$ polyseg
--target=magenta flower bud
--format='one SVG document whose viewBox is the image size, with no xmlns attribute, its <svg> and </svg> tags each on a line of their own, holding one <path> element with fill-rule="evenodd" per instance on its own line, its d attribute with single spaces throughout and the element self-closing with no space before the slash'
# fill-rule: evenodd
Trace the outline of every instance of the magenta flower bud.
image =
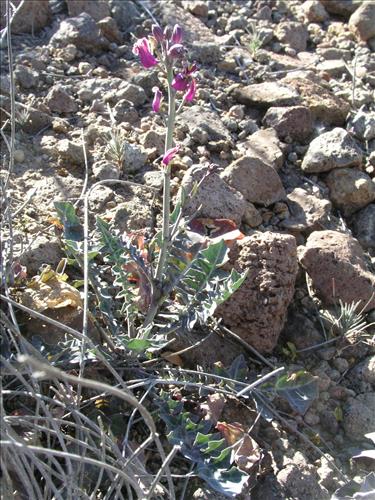
<svg viewBox="0 0 375 500">
<path fill-rule="evenodd" d="M 174 44 L 169 48 L 167 53 L 168 57 L 172 58 L 173 59 L 177 59 L 183 56 L 185 49 L 183 45 L 179 44 Z"/>
<path fill-rule="evenodd" d="M 187 89 L 189 82 L 189 81 L 185 76 L 183 73 L 177 73 L 174 78 L 172 82 L 172 86 L 175 90 L 180 91 L 184 91 Z"/>
<path fill-rule="evenodd" d="M 176 24 L 173 29 L 171 40 L 173 44 L 177 44 L 181 43 L 182 39 L 182 28 L 177 24 Z"/>
<path fill-rule="evenodd" d="M 153 24 L 152 27 L 152 34 L 154 37 L 158 42 L 162 42 L 164 40 L 164 36 L 163 31 L 159 25 Z"/>
<path fill-rule="evenodd" d="M 158 60 L 155 58 L 151 52 L 149 42 L 147 38 L 143 38 L 138 40 L 137 40 L 133 46 L 133 51 L 132 49 L 133 54 L 139 56 L 141 64 L 146 68 L 149 68 L 157 64 L 158 64 Z"/>
<path fill-rule="evenodd" d="M 166 151 L 166 152 L 163 157 L 162 162 L 165 166 L 169 166 L 168 165 L 173 158 L 175 157 L 178 152 L 180 148 L 180 144 L 176 146 Z"/>
<path fill-rule="evenodd" d="M 190 82 L 187 92 L 185 94 L 183 99 L 188 102 L 190 102 L 194 99 L 196 92 L 196 80 L 193 78 Z"/>
<path fill-rule="evenodd" d="M 161 103 L 163 97 L 161 92 L 158 87 L 154 86 L 152 90 L 154 92 L 154 96 L 152 104 L 152 110 L 156 113 L 158 113 L 160 109 Z"/>
</svg>

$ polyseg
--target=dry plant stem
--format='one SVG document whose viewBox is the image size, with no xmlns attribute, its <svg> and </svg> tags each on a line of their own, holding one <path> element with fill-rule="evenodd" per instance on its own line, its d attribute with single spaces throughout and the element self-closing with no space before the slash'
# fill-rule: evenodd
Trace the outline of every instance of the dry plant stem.
<svg viewBox="0 0 375 500">
<path fill-rule="evenodd" d="M 173 459 L 176 454 L 179 450 L 179 446 L 175 445 L 165 459 L 154 479 L 154 480 L 147 495 L 146 500 L 152 500 L 153 497 L 152 497 L 154 490 L 158 483 L 164 471 L 169 464 Z M 171 500 L 175 500 L 175 496 L 173 491 L 173 495 L 169 496 Z"/>
<path fill-rule="evenodd" d="M 58 369 L 44 363 L 38 361 L 29 356 L 21 356 L 19 361 L 23 363 L 29 364 L 34 371 L 34 376 L 40 378 L 48 378 L 52 377 L 57 379 L 61 379 L 74 385 L 80 384 L 84 387 L 100 391 L 105 391 L 125 401 L 139 411 L 143 418 L 150 432 L 149 439 L 154 441 L 161 457 L 165 461 L 165 453 L 160 441 L 152 416 L 144 406 L 140 404 L 136 397 L 131 394 L 128 388 L 124 391 L 100 382 L 88 379 L 76 377 L 65 373 Z M 174 498 L 173 493 L 174 489 L 173 482 L 170 476 L 169 468 L 165 467 L 167 472 L 170 491 L 170 495 Z M 83 462 L 94 463 L 87 457 L 81 458 Z M 129 479 L 122 471 L 119 475 L 123 475 L 124 479 Z M 113 470 L 116 474 L 119 471 L 113 467 L 109 470 Z M 138 484 L 137 485 L 136 491 L 140 490 Z M 100 464 L 100 461 L 95 461 L 95 463 Z M 134 481 L 129 481 L 132 486 Z M 75 458 L 71 453 L 71 459 Z"/>
<path fill-rule="evenodd" d="M 169 246 L 170 238 L 170 165 L 167 165 L 164 169 L 163 207 L 162 245 L 161 248 L 155 276 L 157 281 L 161 282 Z M 165 143 L 165 152 L 171 148 L 173 144 L 173 136 L 175 121 L 176 110 L 175 107 L 175 91 L 172 86 L 173 74 L 173 69 L 170 65 L 167 69 L 168 95 L 168 119 Z"/>
<path fill-rule="evenodd" d="M 6 191 L 11 175 L 13 171 L 14 161 L 15 137 L 15 116 L 16 112 L 15 105 L 15 88 L 14 84 L 13 63 L 13 55 L 11 41 L 11 24 L 12 20 L 11 15 L 11 4 L 10 0 L 7 0 L 6 5 L 7 22 L 6 33 L 7 43 L 8 63 L 10 83 L 10 122 L 11 134 L 9 146 L 9 169 L 7 177 L 5 181 L 4 187 L 4 191 Z"/>
<path fill-rule="evenodd" d="M 7 447 L 12 447 L 16 446 L 22 449 L 27 453 L 33 452 L 48 455 L 46 456 L 60 457 L 66 459 L 68 455 L 70 459 L 75 461 L 82 462 L 106 469 L 112 472 L 120 474 L 134 489 L 137 492 L 138 498 L 143 498 L 144 494 L 133 477 L 125 473 L 124 471 L 117 468 L 106 463 L 103 463 L 98 460 L 87 457 L 82 457 L 79 455 L 71 453 L 66 454 L 65 452 L 35 446 L 27 445 L 15 440 L 2 441 L 2 446 Z M 57 498 L 64 500 L 62 496 L 57 493 L 56 499 Z"/>
<path fill-rule="evenodd" d="M 235 333 L 228 328 L 223 325 L 220 325 L 220 328 L 225 331 L 224 332 L 228 334 L 232 337 L 249 351 L 253 354 L 257 356 L 262 362 L 268 366 L 273 369 L 275 369 L 275 365 L 274 365 L 270 362 L 253 347 L 245 341 Z"/>
</svg>

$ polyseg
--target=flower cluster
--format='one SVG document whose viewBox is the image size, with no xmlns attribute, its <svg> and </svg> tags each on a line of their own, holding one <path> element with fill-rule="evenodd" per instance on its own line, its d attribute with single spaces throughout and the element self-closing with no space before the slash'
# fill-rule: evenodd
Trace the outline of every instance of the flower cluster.
<svg viewBox="0 0 375 500">
<path fill-rule="evenodd" d="M 182 43 L 182 30 L 180 26 L 176 24 L 172 31 L 169 26 L 163 30 L 157 25 L 152 25 L 152 36 L 142 38 L 136 41 L 133 47 L 133 53 L 138 56 L 142 65 L 146 68 L 150 68 L 162 62 L 167 69 L 172 67 L 174 75 L 172 83 L 173 89 L 178 92 L 185 92 L 182 98 L 183 102 L 192 102 L 195 96 L 197 87 L 195 76 L 197 69 L 195 64 L 190 65 L 182 60 L 187 51 Z M 162 99 L 162 93 L 158 87 L 153 87 L 154 97 L 152 106 L 153 112 L 159 112 Z M 177 70 L 174 66 L 178 60 L 182 69 Z"/>
</svg>

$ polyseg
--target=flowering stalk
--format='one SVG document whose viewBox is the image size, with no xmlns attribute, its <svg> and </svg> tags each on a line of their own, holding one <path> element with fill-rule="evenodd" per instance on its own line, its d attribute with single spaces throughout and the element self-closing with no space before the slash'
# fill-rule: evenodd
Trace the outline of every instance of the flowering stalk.
<svg viewBox="0 0 375 500">
<path fill-rule="evenodd" d="M 138 56 L 142 65 L 146 68 L 150 68 L 161 63 L 166 70 L 168 93 L 168 106 L 167 127 L 165 141 L 165 149 L 162 161 L 163 175 L 163 217 L 160 249 L 154 277 L 155 285 L 151 304 L 143 325 L 143 338 L 148 338 L 146 329 L 152 322 L 160 305 L 164 299 L 165 286 L 163 282 L 163 272 L 165 268 L 171 240 L 170 217 L 170 207 L 171 197 L 170 193 L 171 161 L 178 152 L 180 145 L 173 146 L 173 137 L 176 114 L 176 93 L 183 93 L 179 109 L 186 103 L 190 103 L 194 99 L 196 91 L 196 83 L 195 76 L 197 69 L 196 64 L 188 64 L 184 57 L 187 50 L 181 42 L 183 37 L 181 27 L 176 24 L 172 30 L 169 26 L 163 30 L 157 25 L 152 26 L 152 37 L 137 40 L 133 47 L 133 53 Z M 158 87 L 153 87 L 154 96 L 152 104 L 152 108 L 155 113 L 159 113 L 163 96 Z M 155 51 L 158 58 L 153 55 Z"/>
<path fill-rule="evenodd" d="M 171 167 L 169 163 L 164 167 L 163 199 L 163 214 L 162 237 L 162 244 L 156 271 L 156 280 L 161 281 L 164 267 L 167 255 L 170 238 L 170 179 Z M 175 108 L 175 91 L 172 86 L 173 74 L 173 69 L 171 65 L 167 69 L 168 99 L 168 114 L 167 129 L 165 141 L 165 153 L 172 148 L 173 142 L 173 134 L 174 130 L 176 109 Z"/>
</svg>

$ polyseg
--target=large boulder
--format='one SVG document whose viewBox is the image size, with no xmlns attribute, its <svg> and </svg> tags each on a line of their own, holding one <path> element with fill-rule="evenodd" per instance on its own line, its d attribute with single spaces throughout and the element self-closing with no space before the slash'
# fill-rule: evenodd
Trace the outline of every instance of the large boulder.
<svg viewBox="0 0 375 500">
<path fill-rule="evenodd" d="M 322 134 L 316 138 L 311 142 L 303 160 L 301 168 L 305 173 L 315 173 L 326 172 L 338 168 L 352 167 L 359 166 L 362 161 L 362 154 L 361 150 L 354 140 L 346 130 L 338 127 L 330 131 Z"/>
<path fill-rule="evenodd" d="M 268 206 L 287 197 L 280 178 L 276 170 L 269 165 L 250 153 L 240 158 L 229 165 L 223 172 L 221 176 L 230 186 L 242 193 L 245 199 L 252 203 Z"/>
<path fill-rule="evenodd" d="M 279 233 L 265 232 L 252 235 L 236 242 L 230 251 L 230 266 L 241 272 L 248 270 L 248 275 L 240 288 L 231 298 L 218 308 L 217 315 L 223 318 L 224 324 L 255 348 L 262 352 L 271 352 L 275 347 L 286 318 L 287 308 L 293 296 L 298 266 L 297 261 L 296 241 L 293 236 Z"/>
<path fill-rule="evenodd" d="M 345 303 L 360 302 L 367 311 L 375 307 L 375 297 L 373 293 L 375 285 L 375 276 L 367 268 L 363 251 L 358 241 L 349 235 L 335 231 L 325 230 L 313 232 L 308 238 L 305 246 L 299 247 L 298 254 L 300 262 L 311 279 L 312 285 L 317 294 L 326 305 L 336 304 L 340 298 Z"/>
</svg>

